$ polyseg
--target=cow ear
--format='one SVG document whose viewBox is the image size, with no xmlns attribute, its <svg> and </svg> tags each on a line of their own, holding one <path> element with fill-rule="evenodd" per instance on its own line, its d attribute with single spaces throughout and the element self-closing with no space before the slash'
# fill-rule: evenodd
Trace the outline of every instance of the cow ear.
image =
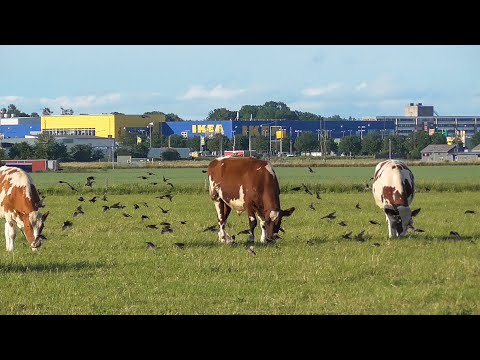
<svg viewBox="0 0 480 360">
<path fill-rule="evenodd" d="M 417 209 L 412 211 L 411 216 L 413 217 L 417 215 L 418 215 L 419 211 L 420 213 L 421 208 L 419 208 Z"/>
<path fill-rule="evenodd" d="M 49 211 L 46 212 L 46 213 L 42 215 L 42 220 L 44 223 L 49 214 Z"/>
<path fill-rule="evenodd" d="M 291 207 L 293 208 L 290 208 L 286 210 L 282 210 L 282 217 L 290 216 L 295 210 L 295 207 Z"/>
<path fill-rule="evenodd" d="M 385 213 L 388 215 L 395 216 L 399 215 L 399 214 L 398 210 L 396 210 L 388 208 L 384 208 Z"/>
</svg>

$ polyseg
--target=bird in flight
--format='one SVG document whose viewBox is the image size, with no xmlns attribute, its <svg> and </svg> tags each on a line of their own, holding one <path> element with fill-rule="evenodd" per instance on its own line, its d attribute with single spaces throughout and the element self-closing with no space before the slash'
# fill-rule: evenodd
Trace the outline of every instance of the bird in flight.
<svg viewBox="0 0 480 360">
<path fill-rule="evenodd" d="M 80 192 L 70 184 L 68 182 L 60 180 L 59 183 L 65 184 L 69 186 L 73 191 Z"/>
<path fill-rule="evenodd" d="M 331 220 L 334 220 L 336 217 L 336 211 L 335 211 L 331 213 L 320 218 L 320 219 L 324 219 L 327 218 Z"/>
</svg>

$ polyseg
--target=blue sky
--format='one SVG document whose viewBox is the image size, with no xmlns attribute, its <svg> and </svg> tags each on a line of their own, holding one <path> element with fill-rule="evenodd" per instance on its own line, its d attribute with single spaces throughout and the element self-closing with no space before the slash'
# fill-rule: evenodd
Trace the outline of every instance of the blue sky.
<svg viewBox="0 0 480 360">
<path fill-rule="evenodd" d="M 127 114 L 142 114 L 148 111 L 159 111 L 176 114 L 185 120 L 204 120 L 212 109 L 223 107 L 235 112 L 245 105 L 262 105 L 268 101 L 282 101 L 291 109 L 328 116 L 337 114 L 345 118 L 381 115 L 403 115 L 405 105 L 411 102 L 434 106 L 438 115 L 480 115 L 480 45 L 150 45 L 0 45 L 0 108 L 13 103 L 25 113 L 37 112 L 41 114 L 43 108 L 48 107 L 56 114 L 61 114 L 61 107 L 73 109 L 75 114 L 85 113 L 92 114 L 118 111 Z"/>
</svg>

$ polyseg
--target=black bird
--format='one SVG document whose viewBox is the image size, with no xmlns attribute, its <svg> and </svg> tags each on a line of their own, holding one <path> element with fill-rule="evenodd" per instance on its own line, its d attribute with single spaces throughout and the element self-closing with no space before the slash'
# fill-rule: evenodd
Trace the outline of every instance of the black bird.
<svg viewBox="0 0 480 360">
<path fill-rule="evenodd" d="M 425 187 L 425 191 L 428 192 L 432 189 L 429 187 Z"/>
<path fill-rule="evenodd" d="M 314 207 L 314 203 L 311 203 L 309 206 L 310 209 L 315 210 L 316 210 L 315 205 Z"/>
<path fill-rule="evenodd" d="M 166 214 L 170 211 L 168 210 L 166 210 L 161 207 L 160 208 L 162 212 L 162 213 Z"/>
<path fill-rule="evenodd" d="M 185 244 L 183 243 L 177 243 L 179 242 L 173 244 L 178 248 L 182 250 L 184 250 L 185 246 Z"/>
<path fill-rule="evenodd" d="M 141 115 L 142 118 L 150 118 L 150 116 L 143 114 L 145 115 Z"/>
<path fill-rule="evenodd" d="M 341 226 L 347 226 L 347 223 L 343 222 L 345 221 L 340 221 L 338 224 Z"/>
<path fill-rule="evenodd" d="M 163 181 L 166 182 L 170 179 L 169 178 L 165 178 L 165 176 L 163 176 Z"/>
<path fill-rule="evenodd" d="M 465 214 L 474 214 L 477 213 L 473 210 L 467 210 L 466 209 Z"/>
<path fill-rule="evenodd" d="M 135 210 L 139 209 L 139 205 L 137 204 L 133 204 L 133 206 Z"/>
<path fill-rule="evenodd" d="M 171 223 L 167 222 L 161 222 L 160 225 L 167 226 L 171 226 Z"/>
<path fill-rule="evenodd" d="M 314 173 L 314 172 L 311 167 L 308 167 L 308 169 L 310 173 Z"/>
<path fill-rule="evenodd" d="M 173 229 L 169 226 L 165 226 L 161 231 L 161 234 L 163 234 L 167 232 L 172 233 L 173 233 Z"/>
<path fill-rule="evenodd" d="M 357 241 L 364 242 L 366 240 L 364 236 L 364 231 L 366 230 L 362 230 L 359 234 L 355 235 L 355 240 Z"/>
<path fill-rule="evenodd" d="M 87 178 L 87 182 L 86 182 L 85 186 L 87 186 L 91 188 L 92 188 L 94 181 L 95 180 L 89 180 L 89 178 Z"/>
<path fill-rule="evenodd" d="M 374 220 L 369 220 L 370 223 L 374 225 L 381 225 L 379 223 Z"/>
<path fill-rule="evenodd" d="M 159 184 L 157 182 L 153 182 L 149 184 L 155 185 Z"/>
<path fill-rule="evenodd" d="M 313 195 L 313 193 L 311 193 L 311 192 L 307 187 L 306 185 L 302 183 L 302 185 L 304 189 L 305 192 L 311 195 Z"/>
<path fill-rule="evenodd" d="M 455 231 L 450 231 L 450 236 L 452 236 L 458 239 L 462 238 L 461 237 L 459 233 Z"/>
<path fill-rule="evenodd" d="M 80 192 L 70 184 L 68 182 L 60 180 L 59 183 L 67 184 L 71 189 L 77 192 Z"/>
<path fill-rule="evenodd" d="M 202 170 L 202 173 L 207 173 L 207 170 Z"/>
<path fill-rule="evenodd" d="M 93 198 L 89 200 L 90 202 L 95 203 L 97 198 L 95 195 Z"/>
<path fill-rule="evenodd" d="M 187 221 L 180 221 L 181 224 L 187 224 Z"/>
<path fill-rule="evenodd" d="M 45 235 L 41 234 L 37 236 L 39 239 L 43 240 L 47 240 L 47 237 Z"/>
<path fill-rule="evenodd" d="M 158 229 L 157 225 L 153 224 L 149 225 L 146 225 L 147 228 L 156 229 Z"/>
<path fill-rule="evenodd" d="M 295 187 L 290 190 L 292 191 L 299 191 L 303 188 L 299 186 L 297 187 Z"/>
<path fill-rule="evenodd" d="M 316 191 L 316 197 L 317 199 L 321 199 L 320 192 L 318 191 Z"/>
<path fill-rule="evenodd" d="M 89 181 L 94 181 L 95 179 L 95 177 L 94 176 L 90 176 L 86 178 L 88 182 Z"/>
<path fill-rule="evenodd" d="M 252 256 L 256 256 L 256 252 L 254 250 L 254 245 L 253 247 L 252 245 L 248 247 L 247 250 Z"/>
<path fill-rule="evenodd" d="M 125 206 L 121 204 L 119 203 L 121 202 L 118 202 L 110 206 L 110 208 L 124 208 Z"/>
<path fill-rule="evenodd" d="M 84 214 L 83 210 L 77 210 L 73 213 L 73 217 L 76 217 L 84 215 Z"/>
<path fill-rule="evenodd" d="M 361 207 L 358 201 L 357 204 L 354 206 L 358 209 L 361 209 Z"/>
<path fill-rule="evenodd" d="M 166 184 L 172 187 L 173 189 L 174 187 L 175 186 L 171 183 L 170 182 L 166 182 Z"/>
<path fill-rule="evenodd" d="M 127 213 L 123 213 L 123 216 L 127 218 L 129 217 L 133 217 L 131 215 Z"/>
<path fill-rule="evenodd" d="M 157 175 L 151 172 L 148 172 L 147 171 L 148 175 L 153 176 Z"/>
<path fill-rule="evenodd" d="M 105 193 L 102 198 L 103 201 L 107 201 L 107 197 Z"/>
<path fill-rule="evenodd" d="M 342 238 L 347 239 L 351 239 L 351 237 L 352 231 L 351 231 L 347 233 L 343 235 L 342 234 Z"/>
<path fill-rule="evenodd" d="M 209 231 L 213 232 L 217 231 L 218 228 L 216 227 L 219 225 L 214 225 L 210 226 L 204 229 L 203 232 Z"/>
<path fill-rule="evenodd" d="M 154 243 L 146 241 L 148 242 L 146 242 L 147 246 L 147 250 L 155 250 L 157 247 Z"/>
<path fill-rule="evenodd" d="M 237 233 L 237 235 L 245 234 L 249 234 L 250 232 L 250 230 L 248 229 L 244 230 L 243 230 Z"/>
<path fill-rule="evenodd" d="M 103 210 L 103 212 L 105 212 L 109 210 L 111 208 L 109 206 L 103 205 L 102 204 Z"/>
<path fill-rule="evenodd" d="M 146 207 L 148 207 L 148 203 L 144 202 L 143 205 Z"/>
<path fill-rule="evenodd" d="M 426 232 L 424 230 L 416 228 L 412 229 L 415 231 L 413 232 Z"/>
<path fill-rule="evenodd" d="M 140 178 L 144 180 L 148 179 L 148 177 L 146 176 L 139 176 L 136 178 Z"/>
<path fill-rule="evenodd" d="M 77 207 L 76 210 L 76 211 L 83 212 L 83 209 L 81 205 Z"/>
<path fill-rule="evenodd" d="M 279 230 L 280 231 L 284 233 L 285 233 L 285 230 L 284 229 L 280 227 Z"/>
<path fill-rule="evenodd" d="M 73 225 L 73 223 L 67 220 L 67 221 L 64 222 L 62 228 L 62 230 L 65 230 L 71 228 Z"/>
<path fill-rule="evenodd" d="M 336 217 L 335 213 L 337 212 L 335 211 L 331 213 L 320 218 L 320 219 L 324 219 L 327 218 L 331 220 L 334 220 Z"/>
<path fill-rule="evenodd" d="M 380 245 L 380 243 L 377 243 L 377 242 L 373 244 L 374 246 L 379 247 Z"/>
<path fill-rule="evenodd" d="M 145 219 L 149 219 L 150 218 L 146 215 L 142 215 L 141 217 L 142 223 Z"/>
</svg>

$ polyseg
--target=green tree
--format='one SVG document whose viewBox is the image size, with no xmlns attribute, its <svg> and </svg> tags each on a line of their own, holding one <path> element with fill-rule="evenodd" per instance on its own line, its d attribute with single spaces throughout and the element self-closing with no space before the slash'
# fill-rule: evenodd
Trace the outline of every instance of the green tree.
<svg viewBox="0 0 480 360">
<path fill-rule="evenodd" d="M 405 145 L 408 152 L 408 157 L 415 159 L 421 159 L 421 152 L 426 146 L 430 144 L 431 139 L 426 131 L 416 131 L 418 132 L 413 132 L 408 135 L 406 141 Z"/>
<path fill-rule="evenodd" d="M 396 155 L 402 158 L 406 158 L 408 153 L 406 146 L 406 137 L 399 135 L 392 135 L 387 137 L 383 139 L 382 154 L 385 156 L 389 155 L 390 147 L 391 145 L 391 153 Z"/>
<path fill-rule="evenodd" d="M 252 117 L 252 120 L 257 118 L 257 114 L 259 107 L 260 106 L 252 105 L 245 105 L 240 108 L 239 112 L 239 116 L 240 120 L 244 120 L 247 121 L 251 119 Z"/>
<path fill-rule="evenodd" d="M 328 138 L 326 142 L 326 151 L 329 155 L 332 152 L 336 154 L 338 153 L 338 143 L 332 138 Z"/>
<path fill-rule="evenodd" d="M 377 133 L 368 133 L 367 135 L 363 137 L 362 144 L 362 148 L 361 153 L 365 155 L 376 155 L 380 153 L 382 149 L 382 140 L 379 134 Z"/>
<path fill-rule="evenodd" d="M 268 151 L 269 149 L 269 142 L 268 137 L 266 137 L 262 135 L 257 135 L 259 136 L 251 136 L 251 140 L 250 138 L 252 150 L 256 150 L 258 152 Z"/>
<path fill-rule="evenodd" d="M 47 116 L 53 114 L 53 112 L 47 107 L 45 107 L 42 111 L 42 115 L 45 116 Z"/>
<path fill-rule="evenodd" d="M 192 138 L 188 138 L 186 142 L 187 143 L 187 147 L 191 150 L 189 151 L 201 151 L 200 144 L 201 138 L 200 136 L 196 136 Z"/>
<path fill-rule="evenodd" d="M 215 134 L 212 138 L 208 138 L 204 141 L 206 141 L 206 146 L 207 150 L 214 152 L 215 152 L 219 155 L 223 154 L 224 151 L 229 149 L 230 148 L 229 139 L 223 135 L 221 134 Z"/>
<path fill-rule="evenodd" d="M 232 111 L 228 110 L 225 108 L 218 108 L 209 112 L 208 116 L 207 116 L 206 120 L 212 121 L 217 120 L 230 120 L 228 119 L 234 120 L 236 117 L 236 111 Z"/>
<path fill-rule="evenodd" d="M 473 137 L 471 139 L 471 146 L 472 148 L 475 147 L 480 144 L 480 132 L 476 132 L 478 133 L 475 133 Z"/>
<path fill-rule="evenodd" d="M 343 153 L 345 155 L 350 155 L 350 154 L 354 156 L 360 154 L 360 153 L 362 149 L 361 140 L 358 136 L 352 135 L 350 136 L 346 136 L 342 138 L 338 146 L 338 149 L 339 153 Z"/>
<path fill-rule="evenodd" d="M 32 117 L 39 117 L 39 114 L 37 112 L 33 112 L 29 115 Z"/>
<path fill-rule="evenodd" d="M 22 142 L 14 144 L 10 149 L 9 154 L 9 155 L 11 159 L 31 159 L 35 158 L 35 152 L 33 146 L 30 145 L 26 142 Z"/>
<path fill-rule="evenodd" d="M 175 135 L 170 135 L 170 147 L 175 148 L 182 148 L 186 147 L 186 139 L 185 139 L 180 135 L 179 135 L 173 134 Z M 167 139 L 167 146 L 168 144 L 168 137 Z"/>
<path fill-rule="evenodd" d="M 297 118 L 297 114 L 291 110 L 285 103 L 281 102 L 269 101 L 264 104 L 263 106 L 258 109 L 257 115 L 257 119 L 275 119 L 296 120 Z"/>
<path fill-rule="evenodd" d="M 92 156 L 93 154 L 93 150 L 91 145 L 87 144 L 79 144 L 72 146 L 69 150 L 69 156 L 73 161 L 78 162 L 89 162 L 93 160 Z"/>
<path fill-rule="evenodd" d="M 309 131 L 305 131 L 301 133 L 301 135 L 297 137 L 294 146 L 297 152 L 311 152 L 317 150 L 318 150 L 318 141 L 314 133 Z"/>
<path fill-rule="evenodd" d="M 298 120 L 307 121 L 320 121 L 322 118 L 323 120 L 322 116 L 307 112 L 296 111 Z"/>
<path fill-rule="evenodd" d="M 447 140 L 445 136 L 441 133 L 439 132 L 435 132 L 431 137 L 431 144 L 447 144 Z"/>
<path fill-rule="evenodd" d="M 167 161 L 172 161 L 179 160 L 181 159 L 180 155 L 177 150 L 173 149 L 168 149 L 164 151 L 163 151 L 161 155 L 162 156 L 162 160 Z"/>
<path fill-rule="evenodd" d="M 0 160 L 4 159 L 8 159 L 8 153 L 4 148 L 0 148 Z"/>
</svg>

